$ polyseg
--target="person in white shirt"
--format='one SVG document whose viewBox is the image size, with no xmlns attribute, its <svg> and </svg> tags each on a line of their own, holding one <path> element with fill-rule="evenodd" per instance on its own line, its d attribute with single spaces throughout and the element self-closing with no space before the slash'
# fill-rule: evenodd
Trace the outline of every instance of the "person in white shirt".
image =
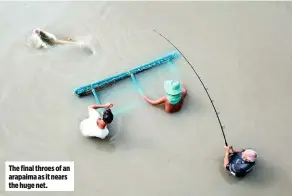
<svg viewBox="0 0 292 196">
<path fill-rule="evenodd" d="M 105 139 L 108 135 L 109 131 L 107 126 L 113 121 L 113 115 L 110 108 L 112 108 L 114 104 L 109 103 L 104 105 L 100 105 L 96 104 L 88 106 L 89 117 L 83 120 L 80 124 L 80 129 L 82 134 L 87 137 L 97 137 L 101 139 Z M 99 112 L 95 110 L 100 108 L 105 108 L 105 110 L 102 114 Z"/>
</svg>

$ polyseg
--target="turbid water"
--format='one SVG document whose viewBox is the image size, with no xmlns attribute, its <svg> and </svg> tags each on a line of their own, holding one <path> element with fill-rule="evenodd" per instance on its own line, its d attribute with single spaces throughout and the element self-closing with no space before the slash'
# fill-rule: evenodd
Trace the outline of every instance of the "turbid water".
<svg viewBox="0 0 292 196">
<path fill-rule="evenodd" d="M 291 63 L 292 3 L 194 2 L 96 2 L 8 3 L 0 2 L 1 41 L 0 48 L 0 157 L 4 167 L 4 161 L 75 161 L 75 192 L 44 192 L 43 195 L 132 196 L 184 196 L 245 195 L 288 196 L 292 194 L 291 156 L 287 155 L 292 148 L 291 139 L 291 113 L 292 105 L 291 76 L 292 70 Z M 112 136 L 105 141 L 87 139 L 82 136 L 79 130 L 79 122 L 87 116 L 87 105 L 94 103 L 93 97 L 78 98 L 73 93 L 75 88 L 112 75 L 152 60 L 174 50 L 172 46 L 152 30 L 155 29 L 164 34 L 182 51 L 195 68 L 208 88 L 225 126 L 228 142 L 239 148 L 252 147 L 259 152 L 259 161 L 255 170 L 243 180 L 236 180 L 227 174 L 223 167 L 224 142 L 217 119 L 209 100 L 200 82 L 182 57 L 174 66 L 164 66 L 147 71 L 137 77 L 147 95 L 155 99 L 163 95 L 163 80 L 168 79 L 180 79 L 189 91 L 185 106 L 179 114 L 167 115 L 161 109 L 151 107 L 141 100 L 138 93 L 129 79 L 101 92 L 101 101 L 114 103 L 115 120 L 111 126 Z M 26 39 L 36 27 L 42 28 L 59 36 L 68 37 L 88 42 L 96 51 L 96 55 L 88 55 L 77 47 L 57 47 L 41 52 L 26 46 Z M 1 195 L 39 195 L 39 193 L 24 193 L 4 192 L 4 178 L 0 178 Z M 0 174 L 4 177 L 4 168 Z"/>
</svg>

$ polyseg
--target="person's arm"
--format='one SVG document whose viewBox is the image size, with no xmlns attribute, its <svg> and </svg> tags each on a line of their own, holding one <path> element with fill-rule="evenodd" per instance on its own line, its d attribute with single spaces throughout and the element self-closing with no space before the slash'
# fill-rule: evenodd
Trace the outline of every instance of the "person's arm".
<svg viewBox="0 0 292 196">
<path fill-rule="evenodd" d="M 182 94 L 183 98 L 185 98 L 187 94 L 187 92 L 186 88 L 183 87 Z"/>
<path fill-rule="evenodd" d="M 156 100 L 153 100 L 144 95 L 142 97 L 149 103 L 152 105 L 159 105 L 163 103 L 165 103 L 166 98 L 164 97 L 161 98 Z"/>
<path fill-rule="evenodd" d="M 229 156 L 230 154 L 234 154 L 244 151 L 244 149 L 240 149 L 236 150 L 232 149 L 232 146 L 226 146 L 224 147 L 226 151 L 224 159 L 224 168 L 228 169 L 227 167 L 229 163 Z"/>
<path fill-rule="evenodd" d="M 224 168 L 228 169 L 229 171 L 229 167 L 227 167 L 229 163 L 229 157 L 230 153 L 233 153 L 232 148 L 231 146 L 226 146 L 224 147 L 226 152 L 225 154 L 224 161 Z"/>
<path fill-rule="evenodd" d="M 224 162 L 224 168 L 226 168 L 229 163 L 229 152 L 227 152 L 225 153 Z"/>
<path fill-rule="evenodd" d="M 181 85 L 182 89 L 182 97 L 185 98 L 187 94 L 187 91 L 184 85 Z"/>
<path fill-rule="evenodd" d="M 97 104 L 89 105 L 88 108 L 89 109 L 93 108 L 92 109 L 106 108 L 110 108 L 114 105 L 112 104 L 108 103 L 110 104 L 99 105 Z"/>
</svg>

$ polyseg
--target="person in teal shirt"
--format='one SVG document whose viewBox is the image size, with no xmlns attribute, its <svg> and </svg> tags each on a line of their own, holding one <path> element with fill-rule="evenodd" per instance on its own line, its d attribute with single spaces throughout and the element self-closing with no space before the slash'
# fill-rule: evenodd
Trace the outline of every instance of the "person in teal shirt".
<svg viewBox="0 0 292 196">
<path fill-rule="evenodd" d="M 155 106 L 159 105 L 164 104 L 165 111 L 168 113 L 174 113 L 180 111 L 180 108 L 181 110 L 185 98 L 187 94 L 187 90 L 183 87 L 182 86 L 180 82 L 175 80 L 168 80 L 164 82 L 164 88 L 166 93 L 167 94 L 159 99 L 155 100 L 150 99 L 150 98 L 143 94 L 142 96 L 144 100 L 145 100 L 152 105 Z"/>
</svg>

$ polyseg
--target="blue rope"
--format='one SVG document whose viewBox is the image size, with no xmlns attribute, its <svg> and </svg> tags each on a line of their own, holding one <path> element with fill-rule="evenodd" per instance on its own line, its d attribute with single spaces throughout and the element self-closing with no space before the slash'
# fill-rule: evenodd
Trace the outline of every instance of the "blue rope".
<svg viewBox="0 0 292 196">
<path fill-rule="evenodd" d="M 101 103 L 96 92 L 94 88 L 91 89 L 91 90 L 94 96 L 96 104 L 101 105 Z M 102 111 L 102 108 L 100 108 L 96 110 Z"/>
<path fill-rule="evenodd" d="M 176 71 L 177 73 L 177 69 L 175 65 L 172 61 L 169 61 L 167 64 L 170 68 L 171 71 L 175 73 Z"/>
<path fill-rule="evenodd" d="M 137 81 L 133 73 L 131 73 L 131 78 L 133 82 L 134 86 L 139 93 L 140 95 L 144 94 L 144 93 Z"/>
<path fill-rule="evenodd" d="M 92 88 L 92 92 L 94 96 L 96 103 L 97 104 L 99 104 L 100 106 L 101 103 L 94 88 Z"/>
</svg>

